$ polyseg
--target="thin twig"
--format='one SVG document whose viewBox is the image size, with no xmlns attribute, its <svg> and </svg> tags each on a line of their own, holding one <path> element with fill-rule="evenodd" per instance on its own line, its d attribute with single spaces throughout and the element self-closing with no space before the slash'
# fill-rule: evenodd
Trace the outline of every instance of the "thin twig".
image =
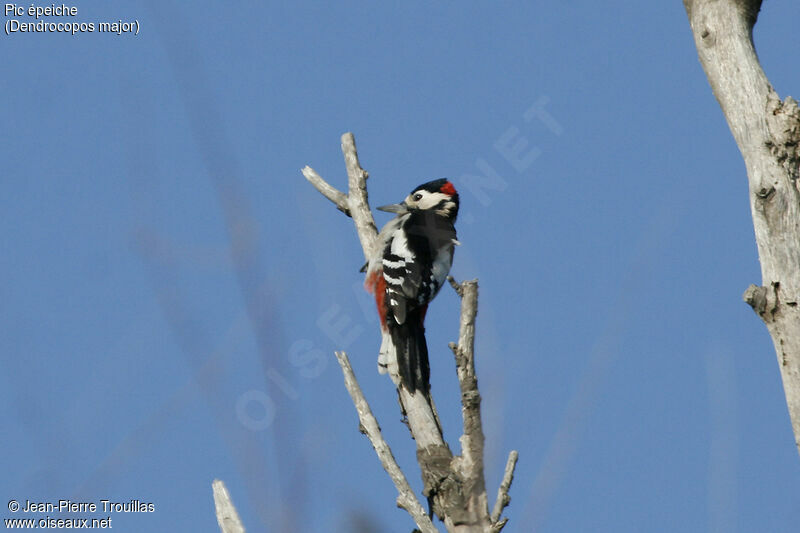
<svg viewBox="0 0 800 533">
<path fill-rule="evenodd" d="M 491 516 L 491 522 L 497 525 L 503 522 L 496 531 L 499 532 L 505 524 L 500 518 L 504 509 L 510 502 L 509 490 L 513 480 L 514 472 L 518 457 L 518 451 L 512 450 L 509 455 L 502 481 L 499 488 L 497 498 Z"/>
<path fill-rule="evenodd" d="M 229 493 L 223 481 L 215 479 L 212 484 L 216 513 L 218 524 L 222 533 L 246 533 Z"/>
<path fill-rule="evenodd" d="M 439 533 L 433 525 L 430 518 L 425 512 L 396 461 L 389 446 L 383 438 L 378 424 L 352 370 L 349 360 L 345 352 L 336 352 L 336 357 L 343 371 L 345 384 L 358 413 L 360 424 L 376 452 L 383 467 L 390 476 L 398 491 L 397 505 L 409 513 L 423 533 Z"/>
<path fill-rule="evenodd" d="M 504 528 L 508 521 L 508 518 L 503 518 L 503 519 L 493 524 L 490 528 L 489 533 L 498 533 Z"/>
<path fill-rule="evenodd" d="M 324 196 L 334 203 L 339 210 L 350 216 L 350 212 L 349 208 L 347 195 L 343 193 L 328 183 L 313 169 L 309 166 L 305 166 L 301 171 L 308 181 Z"/>
<path fill-rule="evenodd" d="M 459 296 L 460 298 L 463 294 L 461 284 L 457 282 L 453 276 L 449 275 L 446 278 L 447 280 Z"/>
</svg>

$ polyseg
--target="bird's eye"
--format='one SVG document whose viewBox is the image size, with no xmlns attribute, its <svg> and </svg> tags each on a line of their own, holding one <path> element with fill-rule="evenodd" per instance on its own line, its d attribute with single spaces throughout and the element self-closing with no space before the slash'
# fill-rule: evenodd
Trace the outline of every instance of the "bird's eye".
<svg viewBox="0 0 800 533">
<path fill-rule="evenodd" d="M 422 195 L 421 193 L 417 193 L 415 195 L 414 193 L 413 199 L 416 201 L 420 201 L 418 200 L 422 199 Z"/>
</svg>

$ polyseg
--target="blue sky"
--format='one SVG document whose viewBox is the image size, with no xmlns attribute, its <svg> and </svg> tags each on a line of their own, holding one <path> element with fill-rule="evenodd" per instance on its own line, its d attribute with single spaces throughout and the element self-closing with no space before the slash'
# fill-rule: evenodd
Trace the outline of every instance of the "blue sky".
<svg viewBox="0 0 800 533">
<path fill-rule="evenodd" d="M 5 500 L 147 501 L 156 505 L 152 514 L 114 515 L 116 531 L 216 531 L 210 481 L 224 479 L 249 531 L 411 531 L 412 522 L 395 504 L 394 488 L 362 435 L 332 351 L 345 348 L 390 444 L 415 488 L 421 488 L 413 451 L 388 380 L 374 372 L 379 336 L 371 303 L 361 289 L 361 252 L 351 223 L 305 181 L 299 170 L 308 163 L 336 187 L 347 183 L 338 138 L 354 131 L 374 206 L 396 202 L 422 181 L 449 176 L 461 190 L 460 242 L 452 272 L 459 279 L 480 278 L 480 300 L 476 357 L 484 411 L 488 491 L 493 499 L 509 449 L 520 451 L 506 531 L 795 531 L 800 520 L 800 469 L 771 340 L 740 294 L 760 277 L 749 211 L 744 165 L 701 70 L 681 2 L 336 3 L 197 2 L 77 2 L 79 22 L 139 20 L 139 35 L 3 34 L 3 94 L 0 260 L 0 419 L 3 429 L 0 494 Z M 457 338 L 458 299 L 447 287 L 427 313 L 434 391 L 447 437 L 457 450 L 460 419 L 454 364 L 446 343 Z M 787 59 L 800 56 L 795 26 L 800 6 L 766 1 L 755 34 L 761 62 L 780 96 L 799 92 L 800 75 Z M 501 150 L 521 139 L 528 143 L 516 161 Z M 488 171 L 495 187 L 473 186 Z"/>
</svg>

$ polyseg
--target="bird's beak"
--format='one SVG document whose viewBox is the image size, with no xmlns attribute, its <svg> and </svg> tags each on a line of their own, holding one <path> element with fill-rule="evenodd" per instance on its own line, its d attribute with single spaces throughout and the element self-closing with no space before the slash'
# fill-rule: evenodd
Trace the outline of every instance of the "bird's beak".
<svg viewBox="0 0 800 533">
<path fill-rule="evenodd" d="M 405 202 L 398 204 L 393 204 L 377 207 L 377 210 L 393 213 L 400 214 L 404 214 L 408 212 L 408 207 Z"/>
</svg>

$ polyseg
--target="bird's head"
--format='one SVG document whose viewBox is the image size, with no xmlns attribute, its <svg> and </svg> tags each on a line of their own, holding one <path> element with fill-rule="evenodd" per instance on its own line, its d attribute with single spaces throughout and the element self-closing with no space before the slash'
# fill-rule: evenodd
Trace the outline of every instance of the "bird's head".
<svg viewBox="0 0 800 533">
<path fill-rule="evenodd" d="M 378 207 L 378 210 L 401 214 L 415 210 L 431 210 L 438 215 L 453 219 L 457 216 L 459 205 L 459 196 L 453 184 L 446 179 L 437 179 L 418 186 L 408 195 L 402 203 Z"/>
</svg>

